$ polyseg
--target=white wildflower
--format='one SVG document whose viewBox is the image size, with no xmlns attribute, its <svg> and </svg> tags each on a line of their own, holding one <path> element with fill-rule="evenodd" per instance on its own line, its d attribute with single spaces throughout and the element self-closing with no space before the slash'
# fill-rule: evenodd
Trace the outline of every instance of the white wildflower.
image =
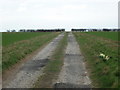
<svg viewBox="0 0 120 90">
<path fill-rule="evenodd" d="M 105 58 L 106 60 L 110 60 L 108 59 L 111 57 L 107 56 Z"/>
<path fill-rule="evenodd" d="M 99 56 L 103 58 L 105 60 L 109 60 L 110 58 L 110 57 L 102 53 L 101 52 Z"/>
<path fill-rule="evenodd" d="M 102 53 L 101 52 L 99 56 L 103 57 L 104 59 L 105 55 Z"/>
</svg>

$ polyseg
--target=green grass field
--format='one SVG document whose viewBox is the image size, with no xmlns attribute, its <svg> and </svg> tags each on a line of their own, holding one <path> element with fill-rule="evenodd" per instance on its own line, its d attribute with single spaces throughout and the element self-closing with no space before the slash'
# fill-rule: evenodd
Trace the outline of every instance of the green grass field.
<svg viewBox="0 0 120 90">
<path fill-rule="evenodd" d="M 94 35 L 105 38 L 113 40 L 118 41 L 118 33 L 120 33 L 120 32 L 86 32 L 89 34 Z"/>
<path fill-rule="evenodd" d="M 2 42 L 3 40 L 2 45 L 5 46 L 6 46 L 17 42 L 22 40 L 26 40 L 37 36 L 41 36 L 46 35 L 51 33 L 49 32 L 45 32 L 47 33 L 41 32 L 40 33 L 34 32 L 22 32 L 8 33 L 9 32 L 5 33 L 6 32 L 2 33 Z"/>
<path fill-rule="evenodd" d="M 34 51 L 43 46 L 49 42 L 59 34 L 60 33 L 51 33 L 53 32 L 49 33 L 44 32 L 34 33 L 28 33 L 24 32 L 26 33 L 3 33 L 3 37 L 2 35 L 3 40 L 2 43 L 3 41 L 2 54 L 2 69 L 3 71 L 9 68 L 18 62 L 22 59 L 26 57 L 26 56 L 30 54 Z"/>
<path fill-rule="evenodd" d="M 117 39 L 117 38 L 113 36 L 116 35 L 116 31 L 115 33 L 109 32 L 95 32 L 81 33 L 75 32 L 74 34 L 80 46 L 80 48 L 82 52 L 83 56 L 84 55 L 87 68 L 90 74 L 90 78 L 91 78 L 93 82 L 92 81 L 93 86 L 101 88 L 115 88 L 119 86 L 120 88 L 120 84 L 118 84 L 118 78 L 120 78 L 119 72 L 118 69 L 119 56 L 118 55 L 118 42 L 113 41 Z M 104 60 L 106 59 L 99 57 L 100 53 L 102 53 L 110 57 L 108 60 Z M 107 39 L 104 39 L 105 38 Z M 113 40 L 110 40 L 111 39 Z"/>
</svg>

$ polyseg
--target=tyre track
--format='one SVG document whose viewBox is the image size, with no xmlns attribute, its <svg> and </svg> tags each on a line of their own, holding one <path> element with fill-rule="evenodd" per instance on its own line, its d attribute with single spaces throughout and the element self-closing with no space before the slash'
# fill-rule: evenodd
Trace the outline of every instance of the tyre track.
<svg viewBox="0 0 120 90">
<path fill-rule="evenodd" d="M 69 33 L 68 38 L 68 43 L 65 56 L 64 60 L 64 64 L 60 73 L 59 78 L 57 83 L 55 84 L 54 85 L 55 88 L 90 88 L 91 81 L 90 80 L 88 76 L 87 77 L 87 72 L 85 68 L 85 65 L 83 59 L 84 58 L 81 54 L 78 43 L 76 42 L 75 38 L 72 33 Z"/>
<path fill-rule="evenodd" d="M 2 82 L 5 82 L 5 84 L 3 84 L 3 88 L 32 88 L 32 87 L 34 83 L 38 78 L 39 76 L 43 74 L 43 71 L 44 67 L 47 63 L 50 57 L 53 53 L 59 42 L 63 37 L 64 35 L 64 33 L 61 34 L 57 37 L 51 42 L 43 49 L 34 57 L 30 60 L 23 64 L 20 69 L 13 78 L 9 79 L 12 80 L 7 82 L 7 80 Z"/>
</svg>

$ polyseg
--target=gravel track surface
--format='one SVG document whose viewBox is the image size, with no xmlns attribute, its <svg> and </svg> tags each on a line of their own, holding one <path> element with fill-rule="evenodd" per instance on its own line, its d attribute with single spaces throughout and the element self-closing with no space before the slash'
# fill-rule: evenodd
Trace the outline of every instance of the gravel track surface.
<svg viewBox="0 0 120 90">
<path fill-rule="evenodd" d="M 5 86 L 3 83 L 3 88 L 32 88 L 32 87 L 34 83 L 38 78 L 39 76 L 43 74 L 43 71 L 44 67 L 47 63 L 50 58 L 51 54 L 52 55 L 60 40 L 63 38 L 64 34 L 63 33 L 61 34 L 57 37 L 44 48 L 35 56 L 30 60 L 23 64 L 19 70 L 13 78 L 11 78 L 11 81 L 7 82 L 6 82 Z M 4 80 L 3 82 L 5 82 Z"/>
<path fill-rule="evenodd" d="M 87 72 L 85 68 L 85 65 L 83 59 L 84 58 L 81 54 L 78 43 L 77 43 L 73 34 L 71 33 L 69 33 L 68 36 L 68 43 L 66 51 L 64 60 L 64 64 L 60 73 L 59 78 L 57 81 L 58 81 L 55 85 L 54 83 L 54 87 L 57 88 L 90 88 L 91 81 L 90 80 L 88 76 L 87 77 Z"/>
</svg>

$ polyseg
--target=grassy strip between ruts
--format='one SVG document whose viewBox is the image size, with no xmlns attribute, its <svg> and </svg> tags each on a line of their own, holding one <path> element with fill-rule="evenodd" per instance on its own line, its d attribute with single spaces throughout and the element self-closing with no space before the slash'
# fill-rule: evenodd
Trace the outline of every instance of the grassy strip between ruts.
<svg viewBox="0 0 120 90">
<path fill-rule="evenodd" d="M 53 83 L 53 81 L 57 79 L 62 66 L 64 61 L 63 59 L 64 59 L 65 50 L 67 43 L 67 35 L 65 32 L 65 35 L 61 41 L 59 43 L 56 49 L 47 65 L 44 70 L 44 74 L 38 78 L 38 81 L 34 84 L 34 88 L 51 88 Z"/>
<path fill-rule="evenodd" d="M 75 36 L 77 40 L 80 45 L 80 48 L 85 58 L 87 68 L 90 73 L 90 77 L 92 81 L 92 83 L 94 87 L 105 88 L 115 88 L 120 87 L 120 84 L 118 82 L 119 77 L 120 79 L 120 74 L 118 68 L 119 57 L 118 54 L 118 47 L 119 47 L 118 43 L 110 41 L 105 40 L 102 38 L 92 35 L 84 33 L 74 33 Z M 100 54 L 101 53 L 102 53 L 109 56 L 111 58 L 107 60 L 105 60 L 99 56 Z"/>
<path fill-rule="evenodd" d="M 52 40 L 54 38 L 57 36 L 58 36 L 59 33 L 49 33 L 51 34 L 42 35 L 29 39 L 20 41 L 16 43 L 10 45 L 6 47 L 3 47 L 2 52 L 2 71 L 4 71 L 9 68 L 13 65 L 20 61 L 20 60 L 24 58 L 29 54 L 30 54 L 34 51 L 41 47 Z"/>
</svg>

